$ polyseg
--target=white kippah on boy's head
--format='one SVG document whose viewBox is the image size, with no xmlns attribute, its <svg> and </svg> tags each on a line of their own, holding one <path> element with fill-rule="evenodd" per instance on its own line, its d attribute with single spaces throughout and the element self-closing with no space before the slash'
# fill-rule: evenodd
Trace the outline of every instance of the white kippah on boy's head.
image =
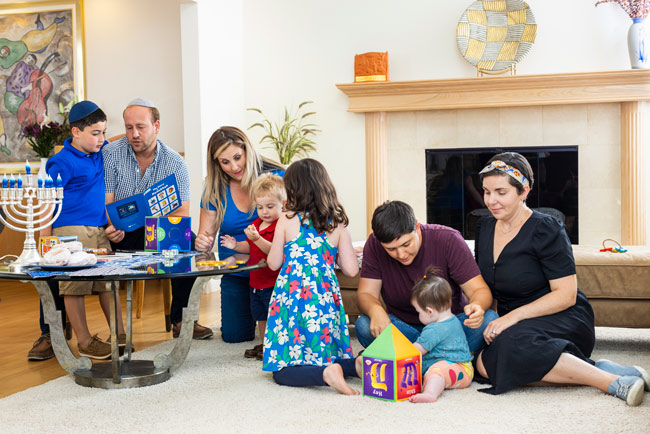
<svg viewBox="0 0 650 434">
<path fill-rule="evenodd" d="M 151 101 L 145 98 L 137 98 L 128 103 L 127 107 L 134 106 L 139 106 L 153 108 L 157 108 L 155 104 Z"/>
</svg>

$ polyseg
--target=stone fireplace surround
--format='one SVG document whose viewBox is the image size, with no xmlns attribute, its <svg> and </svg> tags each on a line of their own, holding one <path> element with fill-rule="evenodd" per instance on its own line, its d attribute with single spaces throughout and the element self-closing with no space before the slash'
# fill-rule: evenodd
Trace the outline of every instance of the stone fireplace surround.
<svg viewBox="0 0 650 434">
<path fill-rule="evenodd" d="M 614 238 L 626 245 L 646 245 L 646 207 L 644 149 L 647 145 L 646 114 L 646 101 L 650 100 L 650 70 L 626 70 L 620 71 L 520 76 L 510 76 L 402 82 L 341 84 L 336 86 L 349 97 L 349 111 L 366 113 L 366 152 L 367 230 L 370 231 L 370 218 L 375 207 L 388 199 L 402 199 L 414 207 L 418 220 L 426 222 L 425 164 L 424 149 L 487 147 L 577 145 L 579 149 L 579 235 L 581 244 L 599 245 L 604 238 Z"/>
</svg>

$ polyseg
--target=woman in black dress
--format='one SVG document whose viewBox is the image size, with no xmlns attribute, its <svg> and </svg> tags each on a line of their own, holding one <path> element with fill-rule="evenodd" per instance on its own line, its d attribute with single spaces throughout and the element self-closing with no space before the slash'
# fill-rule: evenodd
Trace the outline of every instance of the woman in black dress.
<svg viewBox="0 0 650 434">
<path fill-rule="evenodd" d="M 499 394 L 518 386 L 540 381 L 555 383 L 588 385 L 621 398 L 629 405 L 637 405 L 642 401 L 644 386 L 648 387 L 650 378 L 643 368 L 624 366 L 605 361 L 595 363 L 589 359 L 595 343 L 593 310 L 584 294 L 578 290 L 572 248 L 562 224 L 554 218 L 529 209 L 524 202 L 533 185 L 532 168 L 524 157 L 516 153 L 505 153 L 494 156 L 480 174 L 483 183 L 484 201 L 493 216 L 479 220 L 476 235 L 476 259 L 482 274 L 492 292 L 500 317 L 489 323 L 484 332 L 484 337 L 488 345 L 476 358 L 477 371 L 493 385 L 484 392 Z"/>
</svg>

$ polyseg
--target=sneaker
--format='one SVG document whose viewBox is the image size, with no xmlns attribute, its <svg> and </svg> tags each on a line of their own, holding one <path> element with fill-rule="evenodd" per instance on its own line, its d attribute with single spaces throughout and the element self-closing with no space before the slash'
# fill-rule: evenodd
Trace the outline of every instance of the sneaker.
<svg viewBox="0 0 650 434">
<path fill-rule="evenodd" d="M 644 387 L 645 391 L 650 391 L 650 376 L 646 370 L 638 366 L 629 366 L 621 365 L 606 359 L 602 359 L 595 363 L 596 367 L 604 371 L 615 375 L 624 376 L 631 376 L 640 377 L 644 382 Z"/>
<path fill-rule="evenodd" d="M 37 339 L 33 345 L 32 349 L 28 353 L 28 360 L 33 361 L 40 361 L 49 359 L 54 357 L 54 353 L 49 333 L 42 335 Z"/>
<path fill-rule="evenodd" d="M 609 393 L 625 401 L 630 406 L 637 406 L 642 402 L 644 394 L 643 389 L 644 384 L 643 380 L 635 376 L 622 376 L 611 382 L 607 389 Z"/>
<path fill-rule="evenodd" d="M 196 320 L 194 323 L 193 335 L 193 339 L 200 340 L 209 338 L 213 336 L 213 332 L 210 328 L 200 325 Z M 180 333 L 182 322 L 179 322 L 172 325 L 172 329 L 173 337 L 177 339 Z"/>
<path fill-rule="evenodd" d="M 249 358 L 258 358 L 259 353 L 263 354 L 263 346 L 264 345 L 261 344 L 257 345 L 251 349 L 247 349 L 244 353 L 244 357 Z"/>
<path fill-rule="evenodd" d="M 107 359 L 111 357 L 111 345 L 104 342 L 97 337 L 97 335 L 94 335 L 89 343 L 85 348 L 78 344 L 78 349 L 80 356 L 84 356 L 93 359 L 99 359 L 97 360 Z"/>
</svg>

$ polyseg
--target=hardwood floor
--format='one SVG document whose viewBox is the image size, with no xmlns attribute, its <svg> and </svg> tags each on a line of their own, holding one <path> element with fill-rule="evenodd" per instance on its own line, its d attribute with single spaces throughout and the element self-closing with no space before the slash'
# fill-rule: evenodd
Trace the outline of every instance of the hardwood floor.
<svg viewBox="0 0 650 434">
<path fill-rule="evenodd" d="M 39 299 L 36 290 L 31 284 L 14 281 L 0 281 L 0 398 L 4 397 L 68 374 L 59 365 L 56 358 L 37 362 L 27 361 L 27 354 L 35 341 L 40 336 L 39 319 Z M 145 289 L 143 313 L 140 319 L 133 318 L 133 341 L 136 351 L 172 339 L 172 332 L 165 332 L 162 291 L 157 287 Z M 101 310 L 97 296 L 88 296 L 86 300 L 87 319 L 91 333 L 98 333 L 100 338 L 107 339 L 109 335 L 109 328 Z M 216 323 L 219 317 L 219 292 L 213 292 L 202 296 L 200 311 L 200 323 L 207 326 Z M 68 343 L 76 354 L 77 344 L 73 333 L 72 339 Z M 125 295 L 121 290 L 121 298 L 124 313 L 126 308 Z"/>
</svg>

